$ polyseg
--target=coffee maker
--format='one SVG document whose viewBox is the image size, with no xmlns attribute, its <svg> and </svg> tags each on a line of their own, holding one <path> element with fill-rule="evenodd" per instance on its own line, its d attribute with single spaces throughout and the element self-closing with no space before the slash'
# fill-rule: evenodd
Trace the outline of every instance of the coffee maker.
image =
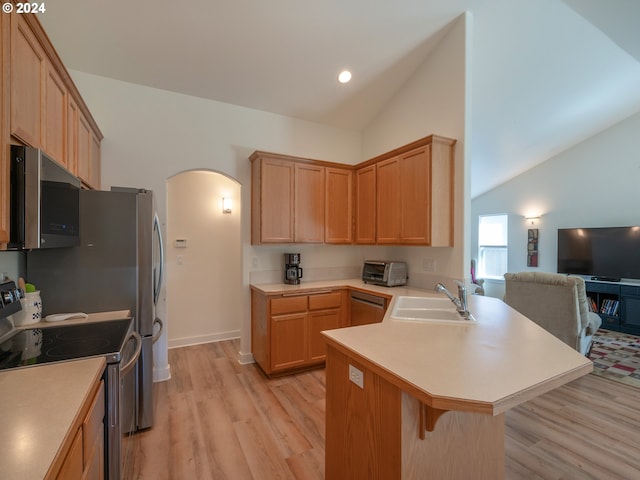
<svg viewBox="0 0 640 480">
<path fill-rule="evenodd" d="M 285 253 L 284 256 L 285 261 L 284 278 L 284 284 L 299 284 L 301 279 L 303 275 L 303 270 L 300 266 L 300 253 Z"/>
</svg>

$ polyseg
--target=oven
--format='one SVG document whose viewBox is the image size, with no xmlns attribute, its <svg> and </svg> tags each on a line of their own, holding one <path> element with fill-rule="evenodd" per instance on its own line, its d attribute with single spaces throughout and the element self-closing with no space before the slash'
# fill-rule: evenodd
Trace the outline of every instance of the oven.
<svg viewBox="0 0 640 480">
<path fill-rule="evenodd" d="M 103 377 L 105 388 L 105 479 L 118 480 L 129 477 L 133 467 L 133 436 L 136 429 L 136 404 L 135 400 L 137 364 L 142 344 L 140 337 L 134 330 L 134 322 L 132 317 L 65 325 L 55 323 L 37 328 L 11 328 L 11 323 L 2 316 L 15 309 L 15 299 L 21 294 L 12 282 L 0 284 L 0 306 L 0 369 L 35 367 L 44 364 L 98 356 L 104 356 L 107 364 Z"/>
</svg>

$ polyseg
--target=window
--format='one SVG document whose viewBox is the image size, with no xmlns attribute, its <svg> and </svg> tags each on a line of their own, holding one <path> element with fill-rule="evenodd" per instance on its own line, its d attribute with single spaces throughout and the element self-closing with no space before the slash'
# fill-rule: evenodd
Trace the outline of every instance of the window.
<svg viewBox="0 0 640 480">
<path fill-rule="evenodd" d="M 508 246 L 508 215 L 503 214 L 499 215 L 479 215 L 479 225 L 478 240 L 479 246 L 478 277 L 485 278 L 502 279 L 504 274 L 507 270 Z"/>
</svg>

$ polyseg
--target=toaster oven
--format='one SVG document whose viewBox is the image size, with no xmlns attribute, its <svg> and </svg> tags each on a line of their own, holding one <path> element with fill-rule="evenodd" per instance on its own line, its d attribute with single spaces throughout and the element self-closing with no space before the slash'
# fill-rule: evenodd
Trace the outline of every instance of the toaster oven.
<svg viewBox="0 0 640 480">
<path fill-rule="evenodd" d="M 364 262 L 362 273 L 362 280 L 366 283 L 391 287 L 405 285 L 408 277 L 407 272 L 407 266 L 406 262 L 390 261 L 376 261 L 370 260 Z"/>
</svg>

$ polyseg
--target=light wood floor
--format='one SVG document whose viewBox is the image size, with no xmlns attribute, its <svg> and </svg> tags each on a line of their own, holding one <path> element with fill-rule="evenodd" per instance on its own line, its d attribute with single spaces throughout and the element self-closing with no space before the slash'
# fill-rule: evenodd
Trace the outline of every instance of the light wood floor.
<svg viewBox="0 0 640 480">
<path fill-rule="evenodd" d="M 172 380 L 156 384 L 156 411 L 154 428 L 137 434 L 134 471 L 136 479 L 211 479 L 222 480 L 261 479 L 324 479 L 324 370 L 318 370 L 273 380 L 266 379 L 255 365 L 241 365 L 236 361 L 239 341 L 226 341 L 169 350 Z M 640 479 L 640 391 L 590 374 L 510 411 L 506 417 L 506 476 L 507 480 L 526 479 L 595 479 L 599 480 Z"/>
</svg>

